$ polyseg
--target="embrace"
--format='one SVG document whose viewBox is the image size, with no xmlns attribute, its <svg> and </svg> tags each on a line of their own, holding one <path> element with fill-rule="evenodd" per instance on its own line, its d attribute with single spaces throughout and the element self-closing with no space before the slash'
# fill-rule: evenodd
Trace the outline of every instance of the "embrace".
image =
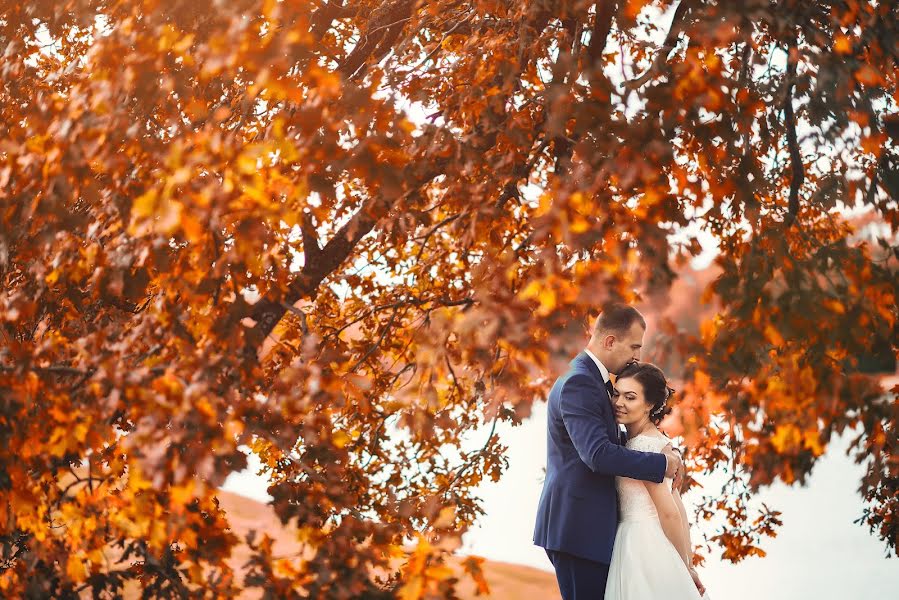
<svg viewBox="0 0 899 600">
<path fill-rule="evenodd" d="M 563 600 L 699 600 L 706 592 L 692 564 L 689 524 L 678 492 L 683 470 L 683 461 L 657 426 L 669 411 L 666 402 L 671 392 L 663 372 L 652 364 L 638 363 L 646 326 L 643 316 L 633 307 L 616 303 L 603 309 L 586 349 L 572 361 L 570 369 L 555 382 L 548 399 L 547 459 L 546 476 L 537 514 L 534 543 L 544 548 L 553 565 Z M 609 374 L 617 375 L 614 387 Z M 626 436 L 619 428 L 619 423 L 627 429 Z"/>
</svg>

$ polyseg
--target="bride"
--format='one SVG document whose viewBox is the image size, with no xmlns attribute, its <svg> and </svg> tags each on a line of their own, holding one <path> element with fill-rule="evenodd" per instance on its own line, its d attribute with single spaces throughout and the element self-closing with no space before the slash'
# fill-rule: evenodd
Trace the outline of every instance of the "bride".
<svg viewBox="0 0 899 600">
<path fill-rule="evenodd" d="M 698 600 L 706 597 L 704 587 L 691 563 L 692 557 L 688 520 L 678 492 L 672 489 L 672 479 L 666 479 L 660 484 L 616 476 L 620 508 L 620 518 L 615 539 L 605 594 L 605 600 L 654 600 L 662 597 L 671 600 Z M 656 366 L 646 363 L 635 363 L 623 368 L 616 381 L 615 409 L 617 422 L 626 426 L 628 437 L 627 448 L 648 452 L 661 452 L 670 442 L 656 427 L 670 410 L 665 404 L 671 392 L 663 372 Z"/>
</svg>

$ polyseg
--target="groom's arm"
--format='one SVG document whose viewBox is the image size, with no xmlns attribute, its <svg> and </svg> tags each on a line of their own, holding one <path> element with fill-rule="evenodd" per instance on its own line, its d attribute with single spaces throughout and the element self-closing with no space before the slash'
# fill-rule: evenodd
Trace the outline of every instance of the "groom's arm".
<svg viewBox="0 0 899 600">
<path fill-rule="evenodd" d="M 574 375 L 565 382 L 560 394 L 561 411 L 563 423 L 582 461 L 594 472 L 659 483 L 663 481 L 667 465 L 667 459 L 663 454 L 634 451 L 616 444 L 608 437 L 601 403 L 605 401 L 606 394 L 589 375 Z"/>
</svg>

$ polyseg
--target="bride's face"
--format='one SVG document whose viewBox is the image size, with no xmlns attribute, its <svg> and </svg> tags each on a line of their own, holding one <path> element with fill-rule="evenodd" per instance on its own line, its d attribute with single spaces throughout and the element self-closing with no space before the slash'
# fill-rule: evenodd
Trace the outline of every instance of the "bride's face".
<svg viewBox="0 0 899 600">
<path fill-rule="evenodd" d="M 626 425 L 648 420 L 651 407 L 646 401 L 642 384 L 633 377 L 616 380 L 615 387 L 617 394 L 615 399 L 616 419 L 618 423 Z"/>
</svg>

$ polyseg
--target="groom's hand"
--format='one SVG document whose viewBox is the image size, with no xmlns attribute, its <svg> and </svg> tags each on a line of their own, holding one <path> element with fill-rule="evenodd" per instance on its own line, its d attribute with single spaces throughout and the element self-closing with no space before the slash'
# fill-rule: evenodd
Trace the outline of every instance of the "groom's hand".
<svg viewBox="0 0 899 600">
<path fill-rule="evenodd" d="M 666 469 L 665 478 L 676 478 L 678 474 L 683 472 L 683 463 L 680 455 L 668 446 L 663 451 L 663 453 L 666 458 Z M 676 480 L 674 488 L 678 489 Z M 681 484 L 682 482 L 682 475 L 681 477 Z"/>
<path fill-rule="evenodd" d="M 681 468 L 677 472 L 674 478 L 673 483 L 673 490 L 680 494 L 686 477 L 686 470 L 683 464 L 683 457 L 680 450 L 676 449 L 672 449 L 678 456 L 681 460 Z"/>
</svg>

